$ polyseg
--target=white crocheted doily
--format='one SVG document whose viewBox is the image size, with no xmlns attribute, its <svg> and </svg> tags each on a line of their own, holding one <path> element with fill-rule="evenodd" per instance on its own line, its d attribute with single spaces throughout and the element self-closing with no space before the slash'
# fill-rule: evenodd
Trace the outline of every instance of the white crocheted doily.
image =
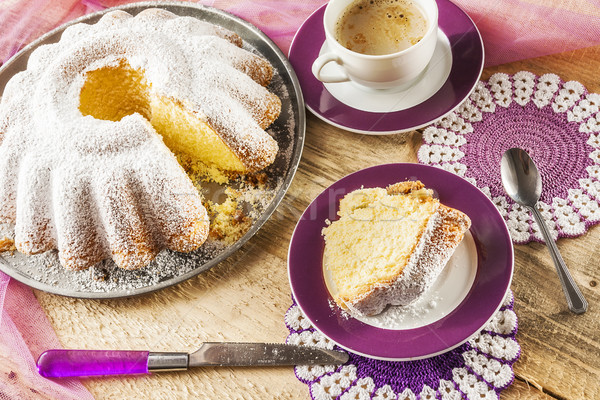
<svg viewBox="0 0 600 400">
<path fill-rule="evenodd" d="M 508 387 L 514 381 L 513 364 L 519 358 L 521 349 L 515 338 L 517 330 L 517 317 L 513 310 L 514 300 L 513 294 L 509 290 L 500 309 L 489 323 L 475 336 L 466 343 L 444 354 L 423 360 L 403 362 L 380 361 L 349 353 L 350 361 L 343 366 L 295 366 L 296 377 L 309 386 L 311 397 L 315 400 L 330 400 L 334 399 L 349 400 L 373 399 L 382 400 L 423 400 L 427 399 L 454 400 L 497 400 L 501 391 Z M 294 302 L 285 315 L 285 322 L 290 332 L 286 342 L 291 344 L 316 346 L 329 349 L 337 348 L 333 343 L 315 329 Z"/>
</svg>

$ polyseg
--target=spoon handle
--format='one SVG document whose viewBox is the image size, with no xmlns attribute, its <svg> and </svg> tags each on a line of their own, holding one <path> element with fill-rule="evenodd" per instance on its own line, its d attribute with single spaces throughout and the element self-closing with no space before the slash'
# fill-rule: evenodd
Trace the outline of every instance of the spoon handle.
<svg viewBox="0 0 600 400">
<path fill-rule="evenodd" d="M 529 207 L 541 231 L 554 263 L 570 310 L 577 314 L 582 314 L 587 310 L 588 304 L 580 290 L 574 281 L 557 247 L 555 242 L 550 233 L 543 217 L 537 208 L 538 207 Z"/>
</svg>

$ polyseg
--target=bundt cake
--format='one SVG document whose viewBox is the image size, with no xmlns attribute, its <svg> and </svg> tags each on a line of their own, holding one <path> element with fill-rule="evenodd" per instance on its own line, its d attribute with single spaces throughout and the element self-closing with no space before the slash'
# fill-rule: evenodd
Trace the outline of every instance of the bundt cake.
<svg viewBox="0 0 600 400">
<path fill-rule="evenodd" d="M 136 16 L 120 11 L 109 12 L 93 25 L 81 23 L 67 27 L 58 43 L 41 46 L 31 54 L 26 70 L 15 75 L 6 85 L 0 104 L 0 221 L 15 224 L 15 248 L 29 255 L 57 248 L 61 264 L 70 269 L 84 269 L 110 257 L 121 268 L 134 269 L 146 266 L 164 247 L 184 253 L 198 249 L 208 236 L 208 217 L 200 195 L 172 152 L 184 152 L 220 169 L 242 173 L 260 170 L 273 162 L 278 148 L 277 143 L 264 129 L 277 118 L 281 105 L 279 98 L 264 87 L 272 78 L 273 70 L 268 61 L 242 48 L 242 41 L 236 33 L 191 17 L 181 17 L 160 9 L 147 9 Z"/>
<path fill-rule="evenodd" d="M 330 223 L 323 231 L 325 241 L 324 262 L 335 285 L 334 301 L 341 307 L 361 315 L 374 315 L 380 313 L 389 305 L 407 305 L 418 299 L 435 281 L 470 226 L 470 219 L 466 214 L 441 204 L 420 181 L 407 181 L 391 185 L 387 189 L 379 188 L 359 189 L 348 194 L 341 199 L 338 213 L 339 219 Z"/>
</svg>

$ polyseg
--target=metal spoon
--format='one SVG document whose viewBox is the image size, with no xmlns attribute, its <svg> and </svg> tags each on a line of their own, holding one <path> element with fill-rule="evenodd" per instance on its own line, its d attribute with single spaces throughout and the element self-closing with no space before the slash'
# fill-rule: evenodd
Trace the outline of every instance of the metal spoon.
<svg viewBox="0 0 600 400">
<path fill-rule="evenodd" d="M 506 192 L 515 202 L 529 209 L 532 213 L 542 233 L 555 265 L 570 310 L 577 314 L 582 314 L 587 310 L 588 304 L 574 281 L 565 264 L 541 214 L 536 206 L 542 191 L 542 182 L 537 167 L 529 156 L 524 150 L 517 148 L 508 149 L 503 155 L 501 162 L 501 176 L 503 185 Z"/>
</svg>

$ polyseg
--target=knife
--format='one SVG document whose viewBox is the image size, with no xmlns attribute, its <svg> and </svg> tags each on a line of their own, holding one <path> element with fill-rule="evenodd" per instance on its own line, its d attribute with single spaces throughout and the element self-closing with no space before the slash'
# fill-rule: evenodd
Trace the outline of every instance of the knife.
<svg viewBox="0 0 600 400">
<path fill-rule="evenodd" d="M 46 351 L 39 356 L 37 363 L 38 372 L 45 377 L 64 377 L 131 374 L 145 374 L 156 372 L 185 370 L 191 367 L 212 366 L 275 366 L 298 365 L 335 365 L 347 363 L 349 357 L 348 353 L 310 346 L 285 344 L 222 342 L 206 342 L 194 353 L 114 350 L 83 350 L 55 349 Z"/>
</svg>

